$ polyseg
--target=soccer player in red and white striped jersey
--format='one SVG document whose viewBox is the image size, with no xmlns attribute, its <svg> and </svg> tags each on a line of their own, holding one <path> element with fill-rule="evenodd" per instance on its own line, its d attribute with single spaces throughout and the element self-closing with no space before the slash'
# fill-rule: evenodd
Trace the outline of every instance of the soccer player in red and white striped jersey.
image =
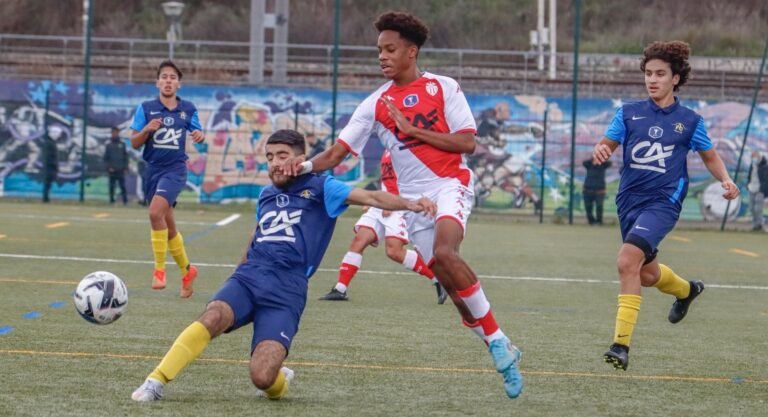
<svg viewBox="0 0 768 417">
<path fill-rule="evenodd" d="M 379 60 L 382 73 L 389 81 L 380 87 L 357 107 L 349 123 L 340 133 L 336 144 L 308 161 L 298 157 L 283 166 L 284 173 L 290 175 L 324 171 L 339 165 L 349 153 L 359 155 L 374 132 L 391 153 L 401 195 L 406 198 L 424 196 L 438 203 L 436 219 L 415 219 L 410 228 L 411 240 L 428 263 L 434 257 L 433 270 L 461 313 L 465 323 L 487 343 L 497 371 L 503 375 L 505 390 L 510 399 L 519 396 L 523 386 L 522 377 L 517 367 L 521 352 L 510 343 L 494 319 L 489 303 L 475 274 L 458 253 L 473 202 L 474 175 L 467 166 L 464 155 L 473 153 L 475 146 L 476 125 L 466 99 L 458 83 L 451 78 L 420 71 L 417 65 L 418 54 L 428 35 L 428 27 L 411 13 L 390 12 L 380 15 L 374 24 L 379 33 L 378 40 Z"/>
<path fill-rule="evenodd" d="M 369 246 L 377 246 L 383 240 L 387 256 L 404 267 L 426 277 L 432 281 L 437 290 L 438 304 L 443 304 L 447 298 L 447 294 L 429 267 L 417 251 L 404 248 L 409 242 L 407 226 L 411 213 L 406 211 L 389 211 L 371 207 L 367 209 L 354 226 L 355 236 L 352 241 L 348 251 L 345 255 L 339 268 L 338 281 L 329 293 L 325 294 L 320 300 L 335 301 L 348 301 L 347 289 L 362 264 L 363 252 Z M 381 159 L 381 184 L 382 190 L 399 196 L 397 176 L 392 165 L 390 152 L 385 150 Z"/>
</svg>

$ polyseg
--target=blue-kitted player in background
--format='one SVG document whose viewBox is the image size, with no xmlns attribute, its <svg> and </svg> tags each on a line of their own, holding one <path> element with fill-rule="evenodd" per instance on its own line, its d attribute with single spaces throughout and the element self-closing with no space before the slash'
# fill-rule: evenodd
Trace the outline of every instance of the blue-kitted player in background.
<svg viewBox="0 0 768 417">
<path fill-rule="evenodd" d="M 191 264 L 186 253 L 181 233 L 177 230 L 173 213 L 177 198 L 187 182 L 187 156 L 185 148 L 187 132 L 196 144 L 205 141 L 197 110 L 194 104 L 177 96 L 177 91 L 181 86 L 182 71 L 171 61 L 165 60 L 158 67 L 156 85 L 159 91 L 159 97 L 142 103 L 136 110 L 132 126 L 131 144 L 136 150 L 144 145 L 143 158 L 147 164 L 147 170 L 143 179 L 145 200 L 149 207 L 149 214 L 151 225 L 151 240 L 155 263 L 152 286 L 153 289 L 164 289 L 166 285 L 165 263 L 166 251 L 170 252 L 181 271 L 182 279 L 181 298 L 190 298 L 193 293 L 193 282 L 198 274 L 197 268 Z"/>
<path fill-rule="evenodd" d="M 618 369 L 627 370 L 630 341 L 641 304 L 641 287 L 653 286 L 662 292 L 677 297 L 668 316 L 669 322 L 676 323 L 684 318 L 692 301 L 705 289 L 702 281 L 685 281 L 656 258 L 660 242 L 675 227 L 688 189 L 687 156 L 689 151 L 697 151 L 708 170 L 723 185 L 725 199 L 733 199 L 739 196 L 739 189 L 732 181 L 723 162 L 714 149 L 701 116 L 681 104 L 674 94 L 687 80 L 691 69 L 688 61 L 690 50 L 687 43 L 679 41 L 652 43 L 645 48 L 640 67 L 644 73 L 646 89 L 650 97 L 643 101 L 625 104 L 618 109 L 603 139 L 594 148 L 593 159 L 596 164 L 606 162 L 618 146 L 623 145 L 623 167 L 616 201 L 623 242 L 617 261 L 620 283 L 614 341 L 603 359 Z"/>
<path fill-rule="evenodd" d="M 250 368 L 251 380 L 261 393 L 271 399 L 281 399 L 286 393 L 294 372 L 282 366 L 298 329 L 300 318 L 306 302 L 308 281 L 318 267 L 331 239 L 337 218 L 350 204 L 371 206 L 387 210 L 409 210 L 434 216 L 437 206 L 426 198 L 410 201 L 385 191 L 369 191 L 350 187 L 327 175 L 306 174 L 295 177 L 282 174 L 282 167 L 285 161 L 305 153 L 305 138 L 294 130 L 278 130 L 269 137 L 266 144 L 266 154 L 271 185 L 265 188 L 259 198 L 257 212 L 258 223 L 246 253 L 236 270 L 213 297 L 200 317 L 182 332 L 159 364 L 132 396 L 135 401 L 152 401 L 161 399 L 164 385 L 175 378 L 178 373 L 198 357 L 213 338 L 253 322 Z"/>
</svg>

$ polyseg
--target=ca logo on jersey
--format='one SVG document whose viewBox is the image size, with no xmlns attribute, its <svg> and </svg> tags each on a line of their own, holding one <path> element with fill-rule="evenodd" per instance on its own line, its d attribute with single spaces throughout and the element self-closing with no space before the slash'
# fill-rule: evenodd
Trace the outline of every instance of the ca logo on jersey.
<svg viewBox="0 0 768 417">
<path fill-rule="evenodd" d="M 179 141 L 183 132 L 182 129 L 177 130 L 170 128 L 163 127 L 163 128 L 157 130 L 153 136 L 153 142 L 154 140 L 153 148 L 172 149 L 180 149 Z"/>
<path fill-rule="evenodd" d="M 279 211 L 271 211 L 263 215 L 259 221 L 259 226 L 262 236 L 257 238 L 256 242 L 283 241 L 294 243 L 296 239 L 294 231 L 292 226 L 298 224 L 301 219 L 302 210 L 296 210 L 289 213 L 286 209 Z"/>
<path fill-rule="evenodd" d="M 672 155 L 675 145 L 662 146 L 660 143 L 652 143 L 649 141 L 644 141 L 636 144 L 632 149 L 631 153 L 632 163 L 629 164 L 631 168 L 655 171 L 655 172 L 666 173 L 665 159 Z"/>
</svg>

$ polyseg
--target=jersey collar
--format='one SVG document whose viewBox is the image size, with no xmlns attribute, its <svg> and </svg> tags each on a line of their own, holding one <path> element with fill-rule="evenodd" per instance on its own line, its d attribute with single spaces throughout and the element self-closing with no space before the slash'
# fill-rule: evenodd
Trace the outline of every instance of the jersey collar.
<svg viewBox="0 0 768 417">
<path fill-rule="evenodd" d="M 655 112 L 661 111 L 665 114 L 669 114 L 676 110 L 679 105 L 679 99 L 676 95 L 674 98 L 674 103 L 670 105 L 665 108 L 662 108 L 657 105 L 652 98 L 648 98 L 648 102 L 651 109 Z"/>
<path fill-rule="evenodd" d="M 168 109 L 163 103 L 159 97 L 158 97 L 155 99 L 159 106 L 160 106 L 165 110 L 169 112 L 173 110 Z M 177 104 L 173 111 L 174 111 L 179 109 L 179 107 L 181 104 L 182 99 L 177 94 L 176 98 Z"/>
</svg>

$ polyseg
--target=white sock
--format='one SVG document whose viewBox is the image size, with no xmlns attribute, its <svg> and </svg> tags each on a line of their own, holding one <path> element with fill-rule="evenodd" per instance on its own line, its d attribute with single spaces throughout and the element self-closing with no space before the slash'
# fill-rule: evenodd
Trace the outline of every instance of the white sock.
<svg viewBox="0 0 768 417">
<path fill-rule="evenodd" d="M 335 289 L 338 291 L 343 293 L 346 292 L 347 288 L 347 287 L 345 284 L 337 282 L 335 286 Z"/>
</svg>

